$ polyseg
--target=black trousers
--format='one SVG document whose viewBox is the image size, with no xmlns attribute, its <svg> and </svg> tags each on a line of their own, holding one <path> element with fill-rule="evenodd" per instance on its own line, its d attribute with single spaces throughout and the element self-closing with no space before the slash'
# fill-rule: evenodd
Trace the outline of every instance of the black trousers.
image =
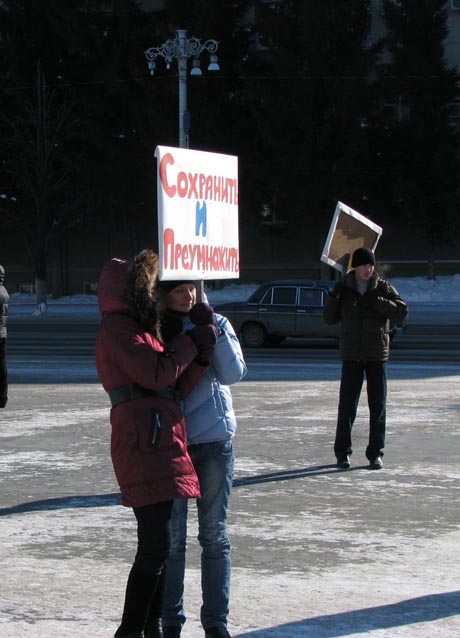
<svg viewBox="0 0 460 638">
<path fill-rule="evenodd" d="M 8 397 L 8 379 L 6 361 L 6 346 L 7 338 L 0 338 L 0 408 L 5 407 Z"/>
<path fill-rule="evenodd" d="M 386 371 L 386 363 L 377 361 L 364 362 L 360 361 L 343 361 L 340 389 L 338 415 L 334 451 L 337 458 L 352 454 L 352 429 L 356 417 L 360 395 L 365 377 L 366 377 L 367 393 L 369 412 L 369 441 L 366 450 L 366 458 L 371 460 L 378 456 L 382 456 L 385 443 L 386 413 L 387 384 Z"/>
<path fill-rule="evenodd" d="M 127 582 L 124 607 L 121 624 L 115 635 L 120 637 L 142 631 L 149 617 L 161 618 L 162 600 L 162 573 L 164 565 L 169 556 L 171 547 L 171 530 L 170 521 L 173 501 L 167 501 L 133 509 L 137 520 L 138 548 Z"/>
</svg>

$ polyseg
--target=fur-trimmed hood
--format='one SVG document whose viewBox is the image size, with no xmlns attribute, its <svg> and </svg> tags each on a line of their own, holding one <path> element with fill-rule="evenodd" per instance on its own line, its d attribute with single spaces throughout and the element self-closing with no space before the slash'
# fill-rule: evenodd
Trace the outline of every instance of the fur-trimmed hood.
<svg viewBox="0 0 460 638">
<path fill-rule="evenodd" d="M 152 249 L 145 249 L 131 260 L 114 258 L 105 263 L 100 275 L 98 285 L 98 303 L 101 316 L 110 313 L 123 313 L 129 315 L 139 322 L 142 327 L 156 333 L 158 326 L 158 313 L 156 299 L 156 285 L 159 269 L 158 255 Z"/>
</svg>

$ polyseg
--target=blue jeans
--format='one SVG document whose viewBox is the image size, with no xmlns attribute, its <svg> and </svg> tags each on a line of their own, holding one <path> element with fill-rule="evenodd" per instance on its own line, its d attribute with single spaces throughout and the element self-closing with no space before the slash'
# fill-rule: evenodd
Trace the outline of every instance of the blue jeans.
<svg viewBox="0 0 460 638">
<path fill-rule="evenodd" d="M 334 451 L 337 458 L 352 454 L 352 429 L 356 416 L 360 396 L 365 376 L 367 383 L 367 393 L 369 412 L 369 440 L 366 450 L 366 457 L 371 461 L 378 456 L 382 456 L 385 444 L 386 414 L 387 387 L 386 368 L 385 362 L 376 361 L 366 362 L 345 360 L 342 364 L 342 370 L 338 414 Z"/>
<path fill-rule="evenodd" d="M 204 629 L 220 626 L 226 627 L 229 608 L 231 565 L 230 553 L 231 547 L 227 531 L 227 516 L 232 485 L 234 462 L 232 440 L 199 444 L 189 446 L 189 452 L 199 479 L 201 496 L 197 501 L 198 527 L 198 539 L 202 550 L 201 559 L 201 570 L 202 604 L 200 618 Z M 164 577 L 163 626 L 182 626 L 186 619 L 184 607 L 184 577 L 185 573 L 188 499 L 174 500 L 171 524 L 172 528 L 172 550 L 166 565 Z"/>
</svg>

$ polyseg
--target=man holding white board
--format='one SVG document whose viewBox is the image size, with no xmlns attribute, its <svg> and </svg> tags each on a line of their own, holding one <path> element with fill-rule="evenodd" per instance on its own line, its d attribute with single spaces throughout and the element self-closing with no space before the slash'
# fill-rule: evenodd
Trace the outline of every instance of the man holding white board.
<svg viewBox="0 0 460 638">
<path fill-rule="evenodd" d="M 342 276 L 325 302 L 323 316 L 327 324 L 341 323 L 340 342 L 340 352 L 342 367 L 338 412 L 334 450 L 338 468 L 349 468 L 352 452 L 352 432 L 364 379 L 366 379 L 369 414 L 369 440 L 365 452 L 370 469 L 382 469 L 385 443 L 387 386 L 386 365 L 389 356 L 390 334 L 390 321 L 401 325 L 407 317 L 407 306 L 393 286 L 381 277 L 375 269 L 376 264 L 374 251 L 365 245 L 377 228 L 381 231 L 372 239 L 374 248 L 382 230 L 354 211 L 351 219 L 360 223 L 361 233 L 357 224 L 338 223 L 343 228 L 353 228 L 353 232 L 348 232 L 348 241 L 342 241 L 345 234 L 334 229 L 328 239 L 336 238 L 336 250 L 333 258 L 328 257 L 330 264 L 342 271 Z M 349 241 L 361 243 L 350 254 Z M 340 205 L 338 215 L 349 215 Z M 368 222 L 370 232 L 364 229 Z M 343 253 L 337 250 L 340 243 Z"/>
</svg>

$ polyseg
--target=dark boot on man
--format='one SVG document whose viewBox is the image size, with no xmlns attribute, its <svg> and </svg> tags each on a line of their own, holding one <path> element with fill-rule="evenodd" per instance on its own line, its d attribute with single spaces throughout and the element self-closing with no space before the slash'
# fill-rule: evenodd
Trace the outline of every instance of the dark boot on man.
<svg viewBox="0 0 460 638">
<path fill-rule="evenodd" d="M 377 470 L 382 469 L 383 467 L 383 461 L 381 456 L 378 456 L 370 460 L 369 465 L 370 469 Z"/>
<path fill-rule="evenodd" d="M 161 618 L 149 618 L 144 630 L 145 638 L 164 638 L 164 634 L 163 631 Z"/>
<path fill-rule="evenodd" d="M 222 626 L 218 626 L 216 627 L 206 628 L 205 631 L 205 638 L 231 638 L 231 637 L 226 627 Z"/>
<path fill-rule="evenodd" d="M 350 467 L 350 456 L 348 455 L 344 455 L 337 457 L 337 467 L 341 468 L 346 469 Z"/>
<path fill-rule="evenodd" d="M 163 638 L 180 638 L 181 634 L 181 626 L 167 626 L 163 627 Z"/>
</svg>

